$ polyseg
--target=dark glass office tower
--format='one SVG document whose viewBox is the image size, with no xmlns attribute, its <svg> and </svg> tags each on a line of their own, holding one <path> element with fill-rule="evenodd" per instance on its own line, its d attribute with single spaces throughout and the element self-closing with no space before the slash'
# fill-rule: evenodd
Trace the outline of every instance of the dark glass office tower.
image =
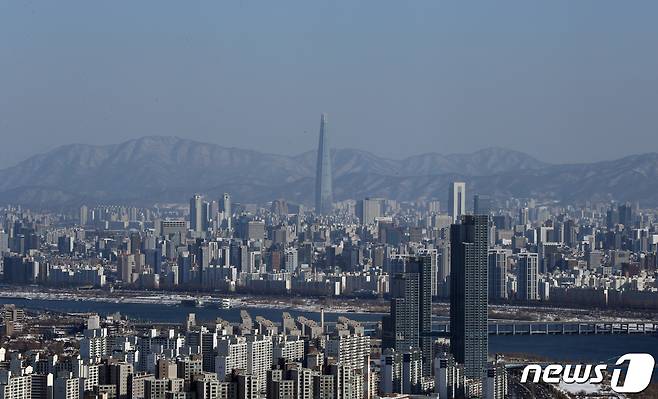
<svg viewBox="0 0 658 399">
<path fill-rule="evenodd" d="M 488 292 L 489 298 L 494 300 L 507 299 L 506 275 L 507 251 L 501 248 L 496 248 L 488 251 Z"/>
<path fill-rule="evenodd" d="M 393 276 L 390 282 L 391 308 L 390 315 L 383 318 L 383 338 L 382 347 L 395 349 L 397 353 L 417 349 L 422 350 L 423 370 L 423 375 L 428 377 L 431 373 L 433 358 L 433 349 L 431 333 L 432 299 L 431 285 L 432 263 L 431 254 L 422 254 L 410 258 L 406 264 L 404 273 L 398 273 Z"/>
<path fill-rule="evenodd" d="M 422 361 L 423 375 L 427 376 L 431 375 L 433 358 L 433 349 L 431 333 L 432 329 L 432 257 L 431 254 L 416 255 L 407 265 L 409 273 L 413 273 L 419 276 L 418 308 L 419 330 L 419 345 L 422 352 Z"/>
<path fill-rule="evenodd" d="M 322 113 L 321 120 L 319 142 L 317 158 L 315 197 L 315 212 L 321 214 L 329 214 L 332 210 L 333 197 L 332 180 L 332 170 L 330 148 L 328 140 L 327 119 L 327 115 Z"/>
<path fill-rule="evenodd" d="M 618 206 L 619 222 L 625 226 L 630 228 L 634 226 L 633 217 L 633 210 L 631 204 L 627 201 L 626 203 Z"/>
<path fill-rule="evenodd" d="M 416 273 L 396 273 L 392 278 L 390 282 L 390 315 L 384 316 L 383 321 L 382 347 L 394 349 L 397 352 L 407 351 L 419 348 L 419 338 L 420 334 L 419 319 L 419 294 L 420 276 Z"/>
<path fill-rule="evenodd" d="M 486 369 L 488 346 L 487 304 L 488 300 L 487 254 L 488 250 L 488 215 L 463 215 L 460 224 L 452 224 L 451 229 L 451 301 L 450 315 L 451 325 L 451 351 L 457 362 L 464 365 L 464 375 L 468 378 L 482 378 Z"/>
</svg>

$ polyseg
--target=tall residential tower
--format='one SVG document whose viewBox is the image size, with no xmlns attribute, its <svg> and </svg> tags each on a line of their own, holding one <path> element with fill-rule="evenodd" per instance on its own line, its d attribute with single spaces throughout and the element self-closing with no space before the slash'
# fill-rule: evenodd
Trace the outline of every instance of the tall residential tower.
<svg viewBox="0 0 658 399">
<path fill-rule="evenodd" d="M 231 199 L 230 194 L 224 193 L 219 203 L 221 215 L 221 227 L 227 230 L 232 230 L 232 214 Z"/>
<path fill-rule="evenodd" d="M 422 371 L 424 376 L 430 376 L 433 358 L 432 321 L 432 264 L 436 265 L 436 251 L 426 250 L 412 256 L 404 257 L 404 272 L 396 273 L 391 277 L 390 284 L 391 307 L 390 314 L 383 317 L 382 326 L 382 348 L 387 349 L 392 349 L 400 353 L 416 350 L 420 350 L 422 359 Z"/>
<path fill-rule="evenodd" d="M 332 179 L 332 170 L 330 148 L 328 140 L 327 119 L 327 114 L 321 114 L 321 120 L 317 160 L 315 198 L 315 209 L 316 213 L 327 214 L 332 211 L 333 198 Z"/>
<path fill-rule="evenodd" d="M 539 300 L 538 287 L 539 262 L 537 253 L 531 253 L 523 252 L 519 254 L 517 265 L 517 295 L 518 299 L 525 301 Z"/>
<path fill-rule="evenodd" d="M 190 205 L 189 209 L 190 215 L 190 228 L 198 234 L 200 234 L 206 230 L 208 226 L 209 203 L 203 201 L 203 197 L 199 194 L 195 194 L 190 200 Z"/>
<path fill-rule="evenodd" d="M 460 224 L 452 224 L 450 236 L 451 246 L 451 277 L 450 302 L 451 350 L 456 361 L 464 365 L 464 375 L 468 378 L 481 379 L 486 371 L 488 348 L 488 316 L 487 312 L 488 292 L 488 215 L 462 215 Z"/>
</svg>

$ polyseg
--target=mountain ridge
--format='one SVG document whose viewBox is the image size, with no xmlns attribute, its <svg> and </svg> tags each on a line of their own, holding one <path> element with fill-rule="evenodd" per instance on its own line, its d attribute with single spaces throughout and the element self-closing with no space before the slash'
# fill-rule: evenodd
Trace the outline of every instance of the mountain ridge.
<svg viewBox="0 0 658 399">
<path fill-rule="evenodd" d="M 63 145 L 45 153 L 35 155 L 13 166 L 0 170 L 0 200 L 31 205 L 74 205 L 82 202 L 149 203 L 164 201 L 184 202 L 194 191 L 218 196 L 223 191 L 231 192 L 238 201 L 263 203 L 278 197 L 306 204 L 312 204 L 315 167 L 315 151 L 308 151 L 295 155 L 278 155 L 256 150 L 222 146 L 173 136 L 147 136 L 119 143 L 103 145 L 75 144 Z M 448 183 L 457 179 L 467 181 L 469 194 L 477 192 L 501 198 L 534 196 L 543 199 L 566 202 L 593 200 L 637 200 L 658 205 L 658 188 L 654 188 L 658 175 L 658 153 L 636 154 L 617 159 L 590 163 L 552 164 L 540 161 L 528 154 L 498 147 L 490 147 L 470 153 L 442 154 L 431 152 L 398 159 L 385 158 L 364 150 L 344 148 L 332 150 L 335 196 L 337 200 L 378 195 L 400 200 L 446 198 Z"/>
</svg>

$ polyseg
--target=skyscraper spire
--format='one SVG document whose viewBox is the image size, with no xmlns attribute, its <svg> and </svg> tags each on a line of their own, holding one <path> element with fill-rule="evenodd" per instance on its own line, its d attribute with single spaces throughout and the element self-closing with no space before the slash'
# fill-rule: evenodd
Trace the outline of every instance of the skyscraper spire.
<svg viewBox="0 0 658 399">
<path fill-rule="evenodd" d="M 315 197 L 315 207 L 316 213 L 323 214 L 327 214 L 332 211 L 333 201 L 332 176 L 332 170 L 330 148 L 328 140 L 327 119 L 327 114 L 323 113 L 321 116 L 321 120 L 317 161 Z"/>
</svg>

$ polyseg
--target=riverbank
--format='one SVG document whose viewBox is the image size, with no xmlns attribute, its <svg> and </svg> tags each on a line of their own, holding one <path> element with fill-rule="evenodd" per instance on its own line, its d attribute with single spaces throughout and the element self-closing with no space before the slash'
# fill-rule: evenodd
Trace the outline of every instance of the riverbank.
<svg viewBox="0 0 658 399">
<path fill-rule="evenodd" d="M 489 336 L 489 353 L 508 354 L 511 360 L 521 361 L 531 359 L 554 360 L 560 362 L 592 363 L 616 361 L 624 353 L 649 353 L 658 359 L 658 336 L 640 334 L 631 336 L 622 334 L 608 334 L 604 335 L 527 335 Z M 212 322 L 219 318 L 232 322 L 240 322 L 240 308 L 222 309 L 205 307 L 193 308 L 177 304 L 139 303 L 123 303 L 76 300 L 53 300 L 9 298 L 0 294 L 0 304 L 12 303 L 21 308 L 34 312 L 47 311 L 82 315 L 88 313 L 97 313 L 103 316 L 118 313 L 136 323 L 151 324 L 179 324 L 184 322 L 188 313 L 195 313 L 199 322 Z M 301 316 L 320 322 L 320 313 L 254 306 L 248 310 L 252 317 L 260 316 L 281 324 L 282 312 L 287 310 L 294 318 Z M 381 314 L 365 313 L 355 313 L 325 312 L 324 318 L 326 322 L 335 322 L 339 316 L 346 316 L 357 321 L 370 322 L 377 322 L 381 320 Z"/>
<path fill-rule="evenodd" d="M 352 314 L 371 314 L 380 316 L 389 313 L 389 301 L 382 298 L 363 299 L 340 297 L 261 296 L 230 293 L 220 293 L 178 292 L 123 290 L 45 288 L 40 286 L 13 286 L 0 285 L 0 298 L 11 299 L 73 301 L 89 301 L 101 303 L 132 304 L 157 304 L 174 306 L 193 299 L 209 302 L 218 298 L 229 299 L 233 308 L 258 309 L 270 309 L 303 312 L 316 312 Z M 515 305 L 489 304 L 489 320 L 535 321 L 540 322 L 563 321 L 594 321 L 603 319 L 620 322 L 638 320 L 658 320 L 658 314 L 651 312 L 610 310 L 606 309 L 581 309 L 548 307 L 539 303 L 532 305 Z M 433 302 L 432 314 L 436 317 L 449 317 L 449 303 L 443 301 Z"/>
<path fill-rule="evenodd" d="M 308 312 L 319 312 L 323 310 L 327 313 L 341 313 L 350 314 L 361 313 L 381 315 L 388 311 L 388 308 L 383 309 L 379 306 L 367 306 L 359 305 L 350 301 L 323 300 L 293 297 L 289 298 L 244 296 L 238 295 L 214 295 L 191 293 L 169 293 L 159 292 L 146 295 L 141 291 L 72 290 L 56 289 L 45 290 L 28 287 L 13 288 L 0 290 L 0 298 L 6 300 L 17 299 L 22 300 L 92 302 L 119 304 L 153 304 L 173 306 L 181 304 L 190 299 L 197 299 L 202 303 L 211 299 L 222 298 L 229 299 L 232 308 L 259 309 L 271 309 L 285 311 Z"/>
</svg>

